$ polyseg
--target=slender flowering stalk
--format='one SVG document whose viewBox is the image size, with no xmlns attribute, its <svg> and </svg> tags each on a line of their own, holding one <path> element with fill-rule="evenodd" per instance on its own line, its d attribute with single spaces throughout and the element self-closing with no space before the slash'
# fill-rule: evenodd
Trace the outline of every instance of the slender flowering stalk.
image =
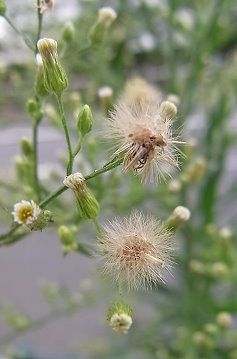
<svg viewBox="0 0 237 359">
<path fill-rule="evenodd" d="M 174 248 L 172 239 L 168 231 L 153 217 L 145 217 L 142 213 L 134 212 L 129 218 L 121 219 L 116 219 L 104 227 L 100 236 L 99 251 L 102 260 L 104 272 L 108 274 L 113 280 L 117 281 L 119 285 L 124 285 L 129 289 L 148 288 L 160 282 L 164 282 L 163 270 L 170 268 L 172 261 L 171 257 Z"/>
<path fill-rule="evenodd" d="M 117 149 L 115 149 L 114 156 L 118 155 L 122 155 L 124 168 L 126 172 L 131 171 L 136 174 L 141 174 L 142 178 L 142 182 L 157 182 L 161 179 L 171 175 L 173 167 L 178 167 L 178 151 L 177 144 L 183 143 L 177 137 L 173 137 L 171 128 L 173 118 L 167 116 L 175 111 L 164 111 L 165 107 L 162 105 L 157 105 L 152 102 L 140 102 L 139 106 L 136 105 L 132 108 L 125 103 L 121 102 L 115 108 L 110 117 L 107 121 L 107 125 L 105 129 L 105 136 L 114 140 L 117 145 Z"/>
</svg>

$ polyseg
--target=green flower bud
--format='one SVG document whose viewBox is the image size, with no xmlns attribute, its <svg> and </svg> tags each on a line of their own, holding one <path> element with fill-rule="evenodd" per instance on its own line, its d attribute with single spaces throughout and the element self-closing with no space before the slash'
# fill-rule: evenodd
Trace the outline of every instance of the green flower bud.
<svg viewBox="0 0 237 359">
<path fill-rule="evenodd" d="M 75 35 L 75 28 L 72 22 L 67 22 L 64 27 L 62 35 L 63 40 L 67 43 L 71 43 Z"/>
<path fill-rule="evenodd" d="M 31 158 L 33 154 L 33 149 L 32 145 L 28 139 L 26 138 L 22 138 L 21 141 L 21 150 L 22 152 L 27 158 Z"/>
<path fill-rule="evenodd" d="M 7 9 L 5 0 L 0 0 L 0 16 L 4 16 L 6 12 L 6 8 Z"/>
<path fill-rule="evenodd" d="M 108 311 L 108 318 L 109 324 L 112 328 L 115 331 L 119 333 L 126 334 L 130 328 L 132 324 L 132 310 L 130 306 L 125 303 L 121 301 L 117 301 L 117 302 L 112 303 Z"/>
<path fill-rule="evenodd" d="M 78 243 L 75 239 L 75 236 L 72 230 L 66 226 L 65 225 L 61 225 L 58 229 L 58 233 L 62 247 L 63 254 L 68 254 L 69 252 L 76 251 L 78 248 Z"/>
<path fill-rule="evenodd" d="M 161 113 L 164 118 L 164 120 L 170 120 L 174 119 L 177 113 L 177 108 L 174 103 L 173 103 L 169 101 L 165 101 L 161 103 L 160 107 Z"/>
<path fill-rule="evenodd" d="M 37 68 L 36 75 L 35 85 L 35 89 L 37 96 L 42 97 L 44 97 L 48 95 L 48 92 L 45 87 L 44 80 L 43 63 L 42 58 L 40 54 L 37 54 L 36 57 Z"/>
<path fill-rule="evenodd" d="M 5 306 L 4 309 L 3 314 L 4 312 L 5 319 L 9 326 L 13 328 L 18 331 L 20 331 L 26 329 L 30 324 L 30 319 L 24 314 L 16 311 L 9 306 Z"/>
<path fill-rule="evenodd" d="M 65 177 L 64 182 L 63 180 L 64 185 L 73 190 L 77 200 L 78 206 L 81 216 L 87 219 L 95 219 L 98 214 L 100 210 L 100 208 L 99 204 L 93 194 L 88 188 L 85 181 L 84 177 L 79 173 L 76 173 Z"/>
<path fill-rule="evenodd" d="M 52 39 L 45 38 L 39 40 L 37 44 L 38 49 L 42 58 L 43 64 L 44 83 L 47 91 L 55 93 L 57 96 L 61 94 L 63 90 L 67 89 L 68 82 L 66 74 L 63 69 L 60 63 L 57 51 L 57 42 Z"/>
<path fill-rule="evenodd" d="M 35 231 L 41 230 L 46 227 L 49 223 L 53 222 L 53 216 L 51 211 L 47 210 L 42 210 L 38 216 L 36 218 L 31 224 L 27 224 L 27 226 L 30 230 Z"/>
<path fill-rule="evenodd" d="M 82 135 L 83 136 L 90 132 L 92 128 L 92 113 L 89 106 L 88 105 L 84 105 L 80 111 L 78 115 L 78 121 L 77 126 Z"/>
<path fill-rule="evenodd" d="M 43 114 L 41 110 L 40 104 L 34 99 L 29 99 L 26 104 L 26 107 L 29 114 L 31 118 L 37 121 L 41 120 Z"/>
<path fill-rule="evenodd" d="M 203 350 L 208 351 L 212 350 L 214 346 L 214 342 L 213 342 L 212 338 L 211 338 L 204 333 L 200 331 L 194 332 L 192 340 L 195 345 L 199 348 Z"/>
<path fill-rule="evenodd" d="M 91 29 L 89 35 L 92 44 L 100 44 L 103 40 L 104 37 L 107 30 L 115 20 L 117 16 L 116 12 L 111 8 L 109 7 L 104 7 L 100 9 L 98 13 L 98 17 L 96 22 Z"/>
<path fill-rule="evenodd" d="M 191 215 L 191 213 L 189 209 L 185 207 L 181 206 L 177 206 L 179 207 L 176 207 L 169 217 L 166 222 L 166 226 L 170 229 L 175 230 L 183 223 L 189 220 Z"/>
</svg>

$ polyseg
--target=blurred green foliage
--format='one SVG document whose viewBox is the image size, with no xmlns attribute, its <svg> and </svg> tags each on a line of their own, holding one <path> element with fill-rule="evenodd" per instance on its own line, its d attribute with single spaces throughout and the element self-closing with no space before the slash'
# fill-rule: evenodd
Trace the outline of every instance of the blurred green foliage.
<svg viewBox="0 0 237 359">
<path fill-rule="evenodd" d="M 137 207 L 150 210 L 164 220 L 177 205 L 187 206 L 192 212 L 191 221 L 181 228 L 177 240 L 180 248 L 174 271 L 174 280 L 150 293 L 138 294 L 135 301 L 146 300 L 153 309 L 153 319 L 136 323 L 125 338 L 109 338 L 104 347 L 91 345 L 89 358 L 110 358 L 127 359 L 131 358 L 186 359 L 237 359 L 237 335 L 235 318 L 237 311 L 237 276 L 236 215 L 233 211 L 236 205 L 236 139 L 237 42 L 236 31 L 237 5 L 234 0 L 172 0 L 80 1 L 81 11 L 74 20 L 75 36 L 69 43 L 63 42 L 60 34 L 62 22 L 45 25 L 45 33 L 58 41 L 62 54 L 62 62 L 69 76 L 69 88 L 64 100 L 71 131 L 76 142 L 78 135 L 76 128 L 75 108 L 71 100 L 71 92 L 80 92 L 81 104 L 88 103 L 94 111 L 94 128 L 87 136 L 74 168 L 86 175 L 109 160 L 108 152 L 98 133 L 104 118 L 103 108 L 96 93 L 101 86 L 113 87 L 115 101 L 122 91 L 126 80 L 137 75 L 155 84 L 165 95 L 174 94 L 180 98 L 176 128 L 182 128 L 187 142 L 195 141 L 193 146 L 183 146 L 185 157 L 181 159 L 181 172 L 175 174 L 176 188 L 173 181 L 155 186 L 142 186 L 137 178 L 122 173 L 120 168 L 91 180 L 89 184 L 102 208 L 102 218 L 109 217 L 111 213 L 124 214 Z M 33 62 L 17 66 L 13 63 L 1 70 L 0 79 L 1 105 L 23 107 L 33 88 Z M 18 184 L 1 181 L 1 205 L 11 211 L 10 205 L 19 199 L 19 179 L 21 184 L 21 198 L 35 198 L 30 174 L 31 168 L 23 152 L 16 165 Z M 80 232 L 81 245 L 88 243 L 82 221 L 76 211 L 68 211 L 74 198 L 67 192 L 47 206 L 54 213 L 55 225 L 75 225 L 74 234 Z M 88 47 L 88 33 L 96 18 L 97 9 L 105 5 L 113 6 L 119 15 L 101 46 Z M 42 192 L 46 196 L 60 184 L 66 159 L 62 159 L 62 170 L 53 170 L 47 181 L 42 184 Z M 232 317 L 232 323 L 226 328 L 221 327 L 216 318 L 219 312 L 228 312 Z M 49 121 L 60 131 L 56 114 L 54 118 L 46 115 L 45 124 Z M 56 108 L 54 100 L 49 98 L 49 103 Z"/>
</svg>

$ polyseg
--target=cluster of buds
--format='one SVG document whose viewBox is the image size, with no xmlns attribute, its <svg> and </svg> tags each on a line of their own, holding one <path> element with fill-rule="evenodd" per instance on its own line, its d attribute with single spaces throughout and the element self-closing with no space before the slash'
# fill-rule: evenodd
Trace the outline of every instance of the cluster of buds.
<svg viewBox="0 0 237 359">
<path fill-rule="evenodd" d="M 73 190 L 74 193 L 76 197 L 78 206 L 81 216 L 87 219 L 95 219 L 99 212 L 100 208 L 99 204 L 96 199 L 92 192 L 89 189 L 86 184 L 86 182 L 84 178 L 81 173 L 75 173 L 68 176 L 66 176 L 63 182 L 65 186 Z"/>
<path fill-rule="evenodd" d="M 29 201 L 23 200 L 21 202 L 17 203 L 14 205 L 14 209 L 12 213 L 15 222 L 19 224 L 25 224 L 30 230 L 34 231 L 41 230 L 47 226 L 50 222 L 53 222 L 52 216 L 52 212 L 48 210 L 42 210 L 33 200 Z"/>
<path fill-rule="evenodd" d="M 48 92 L 52 92 L 58 96 L 67 88 L 68 82 L 66 74 L 63 69 L 60 63 L 58 54 L 57 49 L 57 42 L 52 39 L 45 38 L 39 40 L 37 44 L 38 49 L 42 59 L 43 68 L 44 82 L 45 87 Z"/>
<path fill-rule="evenodd" d="M 109 324 L 115 332 L 121 333 L 122 334 L 126 334 L 130 328 L 133 322 L 132 317 L 132 311 L 129 305 L 128 305 L 121 301 L 117 301 L 117 302 L 112 303 L 108 311 L 108 318 Z"/>
<path fill-rule="evenodd" d="M 100 44 L 103 40 L 104 36 L 106 32 L 115 20 L 117 16 L 116 12 L 110 7 L 101 7 L 103 8 L 99 9 L 97 20 L 93 27 L 92 28 L 89 35 L 90 39 L 93 44 Z"/>
</svg>

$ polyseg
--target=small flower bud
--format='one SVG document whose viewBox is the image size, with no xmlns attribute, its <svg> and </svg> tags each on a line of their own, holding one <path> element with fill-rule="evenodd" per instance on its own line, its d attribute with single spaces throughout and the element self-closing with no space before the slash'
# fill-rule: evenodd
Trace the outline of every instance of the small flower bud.
<svg viewBox="0 0 237 359">
<path fill-rule="evenodd" d="M 112 106 L 113 98 L 113 89 L 111 87 L 107 86 L 103 87 L 101 87 L 98 91 L 98 96 L 104 108 L 106 113 L 108 113 Z"/>
<path fill-rule="evenodd" d="M 16 330 L 19 331 L 26 329 L 30 324 L 30 319 L 24 314 L 16 311 L 10 307 L 8 306 L 7 305 L 4 309 L 3 313 L 5 317 L 5 319 L 9 326 L 10 326 Z"/>
<path fill-rule="evenodd" d="M 230 314 L 226 312 L 221 312 L 217 315 L 216 319 L 217 323 L 220 328 L 225 330 L 230 328 L 232 324 L 232 319 Z"/>
<path fill-rule="evenodd" d="M 211 335 L 216 335 L 218 332 L 218 328 L 216 324 L 211 323 L 207 323 L 206 325 L 205 323 L 204 330 L 205 332 Z"/>
<path fill-rule="evenodd" d="M 200 331 L 198 331 L 193 334 L 192 340 L 195 345 L 201 349 L 204 350 L 208 351 L 212 349 L 214 345 L 212 338 L 211 338 L 204 333 Z"/>
<path fill-rule="evenodd" d="M 62 225 L 58 228 L 58 234 L 61 242 L 63 254 L 68 254 L 69 252 L 76 251 L 78 248 L 78 243 L 75 239 L 75 236 L 73 232 L 69 227 Z"/>
<path fill-rule="evenodd" d="M 88 188 L 86 184 L 86 182 L 83 176 L 79 173 L 76 173 L 65 177 L 64 182 L 63 180 L 64 185 L 73 190 L 74 193 L 76 197 L 79 209 L 81 216 L 87 219 L 93 219 L 98 215 L 100 208 L 99 204 L 93 194 Z"/>
<path fill-rule="evenodd" d="M 130 306 L 121 301 L 116 302 L 112 303 L 108 311 L 108 318 L 109 324 L 112 328 L 115 331 L 119 333 L 126 334 L 130 328 L 132 324 L 132 311 L 130 307 Z"/>
<path fill-rule="evenodd" d="M 21 150 L 24 155 L 28 158 L 31 158 L 33 154 L 33 147 L 29 140 L 26 138 L 22 138 L 21 141 L 20 146 L 21 144 Z"/>
<path fill-rule="evenodd" d="M 69 43 L 71 43 L 72 42 L 75 35 L 75 28 L 72 22 L 67 22 L 64 27 L 63 30 L 62 37 L 64 42 Z"/>
<path fill-rule="evenodd" d="M 228 277 L 229 272 L 228 268 L 225 263 L 220 262 L 216 262 L 215 264 L 214 262 L 211 268 L 211 274 L 212 274 L 214 278 L 219 279 L 224 279 Z"/>
<path fill-rule="evenodd" d="M 41 230 L 46 227 L 49 223 L 53 222 L 53 215 L 51 211 L 47 210 L 42 210 L 39 215 L 32 223 L 27 225 L 30 230 L 35 231 Z"/>
<path fill-rule="evenodd" d="M 93 44 L 100 44 L 103 40 L 106 31 L 112 24 L 115 20 L 117 16 L 116 12 L 111 8 L 109 7 L 104 7 L 99 10 L 97 20 L 95 24 L 92 28 L 89 35 L 90 39 Z"/>
<path fill-rule="evenodd" d="M 56 95 L 60 95 L 67 87 L 68 83 L 67 77 L 59 61 L 57 50 L 57 42 L 52 39 L 45 38 L 39 40 L 37 44 L 38 49 L 42 58 L 43 64 L 44 83 L 47 91 L 55 93 Z"/>
<path fill-rule="evenodd" d="M 80 111 L 78 115 L 78 121 L 77 126 L 79 131 L 81 132 L 82 136 L 84 136 L 91 131 L 92 125 L 92 113 L 89 106 L 88 105 L 84 105 Z"/>
<path fill-rule="evenodd" d="M 41 110 L 40 104 L 34 99 L 29 99 L 26 104 L 26 107 L 29 114 L 31 118 L 37 121 L 41 120 L 43 114 Z"/>
<path fill-rule="evenodd" d="M 181 206 L 179 206 L 175 208 L 173 212 L 167 220 L 166 223 L 167 227 L 173 230 L 177 229 L 181 224 L 189 220 L 191 215 L 191 213 L 189 209 L 185 207 Z"/>
<path fill-rule="evenodd" d="M 161 103 L 160 107 L 161 113 L 165 120 L 169 120 L 174 119 L 177 113 L 177 108 L 174 103 L 173 103 L 169 101 L 165 101 Z"/>
<path fill-rule="evenodd" d="M 180 98 L 176 95 L 174 94 L 170 94 L 169 96 L 168 94 L 167 101 L 168 101 L 174 104 L 176 107 L 179 106 L 180 102 Z"/>
<path fill-rule="evenodd" d="M 172 193 L 176 193 L 180 191 L 182 186 L 181 182 L 178 180 L 173 180 L 169 182 L 168 185 L 168 190 Z"/>
<path fill-rule="evenodd" d="M 226 227 L 224 227 L 220 229 L 218 234 L 221 241 L 225 242 L 229 242 L 230 241 L 232 236 L 232 232 L 231 232 L 230 228 Z"/>
<path fill-rule="evenodd" d="M 205 158 L 199 157 L 184 171 L 181 177 L 181 178 L 184 183 L 196 182 L 200 180 L 202 178 L 206 171 L 207 167 L 207 162 Z"/>
<path fill-rule="evenodd" d="M 198 274 L 204 274 L 206 271 L 205 265 L 201 262 L 197 260 L 194 259 L 189 262 L 189 268 L 191 272 Z"/>
<path fill-rule="evenodd" d="M 0 0 L 0 16 L 4 16 L 6 12 L 6 8 L 7 9 L 5 0 Z"/>
</svg>

